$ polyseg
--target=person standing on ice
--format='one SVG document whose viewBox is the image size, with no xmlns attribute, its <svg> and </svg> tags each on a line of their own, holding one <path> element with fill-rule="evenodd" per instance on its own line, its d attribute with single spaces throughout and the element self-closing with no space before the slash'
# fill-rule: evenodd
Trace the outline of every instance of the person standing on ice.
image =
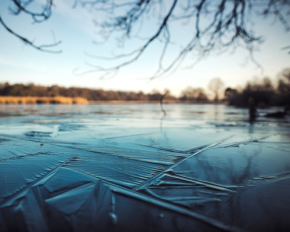
<svg viewBox="0 0 290 232">
<path fill-rule="evenodd" d="M 254 121 L 257 115 L 255 103 L 254 99 L 252 98 L 253 97 L 249 98 L 249 118 L 250 122 Z"/>
</svg>

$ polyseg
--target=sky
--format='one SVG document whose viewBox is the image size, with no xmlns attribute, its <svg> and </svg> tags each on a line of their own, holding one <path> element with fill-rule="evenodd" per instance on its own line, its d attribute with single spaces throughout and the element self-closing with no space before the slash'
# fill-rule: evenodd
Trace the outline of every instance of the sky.
<svg viewBox="0 0 290 232">
<path fill-rule="evenodd" d="M 9 33 L 0 24 L 0 82 L 19 83 L 33 83 L 43 85 L 58 85 L 68 87 L 74 86 L 94 88 L 101 88 L 107 90 L 142 91 L 147 93 L 155 89 L 161 91 L 168 88 L 174 95 L 178 96 L 182 90 L 189 86 L 196 88 L 201 87 L 207 90 L 208 82 L 215 77 L 220 77 L 227 87 L 242 86 L 254 77 L 262 78 L 267 76 L 274 80 L 279 72 L 286 68 L 290 67 L 290 56 L 282 47 L 289 46 L 289 41 L 290 32 L 286 33 L 281 24 L 270 19 L 254 18 L 255 24 L 253 28 L 257 34 L 262 34 L 265 41 L 254 54 L 255 59 L 264 67 L 263 73 L 249 58 L 249 52 L 243 48 L 238 48 L 234 51 L 230 50 L 221 54 L 213 54 L 202 59 L 191 69 L 185 68 L 189 62 L 194 61 L 197 57 L 193 55 L 179 69 L 169 76 L 149 81 L 147 78 L 154 74 L 162 47 L 160 42 L 155 41 L 138 61 L 120 70 L 115 77 L 101 80 L 100 73 L 91 73 L 84 75 L 75 75 L 91 70 L 87 63 L 104 66 L 112 64 L 105 61 L 88 57 L 86 53 L 106 57 L 128 51 L 139 46 L 135 39 L 128 40 L 123 48 L 117 46 L 117 41 L 115 37 L 102 44 L 96 45 L 92 41 L 101 41 L 102 38 L 94 25 L 93 20 L 99 22 L 104 16 L 96 12 L 92 12 L 79 6 L 72 8 L 73 1 L 67 0 L 57 0 L 53 9 L 51 18 L 40 24 L 33 24 L 32 19 L 22 14 L 16 16 L 9 14 L 8 7 L 11 1 L 0 1 L 0 15 L 7 25 L 19 34 L 27 37 L 40 45 L 60 40 L 63 42 L 54 50 L 62 50 L 61 54 L 54 54 L 37 51 Z M 170 60 L 180 49 L 180 42 L 192 32 L 185 27 L 173 25 L 173 49 L 167 51 L 166 58 Z M 154 32 L 155 28 L 150 26 L 149 18 L 147 24 L 141 28 L 140 36 Z"/>
</svg>

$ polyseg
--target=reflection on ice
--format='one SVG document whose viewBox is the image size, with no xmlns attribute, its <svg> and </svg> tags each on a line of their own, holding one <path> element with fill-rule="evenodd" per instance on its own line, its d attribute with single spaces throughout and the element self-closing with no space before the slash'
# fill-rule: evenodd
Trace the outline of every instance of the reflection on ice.
<svg viewBox="0 0 290 232">
<path fill-rule="evenodd" d="M 223 105 L 165 105 L 166 117 L 164 117 L 158 105 L 145 105 L 107 105 L 67 106 L 50 105 L 16 106 L 0 106 L 0 231 L 141 231 L 192 231 L 192 227 L 199 231 L 237 231 L 242 230 L 259 231 L 290 230 L 289 218 L 290 214 L 289 188 L 290 168 L 290 145 L 289 119 L 275 121 L 262 118 L 250 126 L 247 120 L 247 110 L 233 108 Z"/>
</svg>

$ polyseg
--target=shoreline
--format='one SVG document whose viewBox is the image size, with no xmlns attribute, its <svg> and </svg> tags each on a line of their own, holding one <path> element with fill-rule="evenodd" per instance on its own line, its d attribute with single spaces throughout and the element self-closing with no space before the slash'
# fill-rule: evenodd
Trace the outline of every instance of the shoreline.
<svg viewBox="0 0 290 232">
<path fill-rule="evenodd" d="M 160 104 L 160 101 L 89 101 L 89 104 Z M 227 104 L 227 102 L 216 102 L 210 101 L 202 102 L 198 102 L 180 101 L 168 101 L 164 100 L 162 104 Z"/>
<path fill-rule="evenodd" d="M 87 104 L 91 105 L 96 104 L 160 104 L 160 101 L 132 101 L 114 100 L 110 100 L 90 101 L 84 98 L 78 97 L 73 98 L 67 97 L 58 96 L 54 97 L 27 97 L 7 96 L 0 96 L 0 105 L 15 105 L 28 104 L 26 105 L 33 104 Z M 178 101 L 166 100 L 166 99 L 161 103 L 164 104 L 224 104 L 224 105 L 228 104 L 228 101 L 221 101 L 217 102 L 211 101 Z"/>
</svg>

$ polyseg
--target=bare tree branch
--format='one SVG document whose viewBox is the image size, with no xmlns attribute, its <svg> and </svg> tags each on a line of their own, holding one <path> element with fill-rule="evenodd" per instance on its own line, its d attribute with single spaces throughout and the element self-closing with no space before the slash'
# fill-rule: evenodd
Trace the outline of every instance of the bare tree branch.
<svg viewBox="0 0 290 232">
<path fill-rule="evenodd" d="M 61 41 L 55 42 L 57 43 L 42 45 L 38 46 L 33 43 L 33 42 L 22 36 L 21 36 L 10 29 L 4 22 L 0 15 L 0 24 L 2 24 L 5 29 L 10 33 L 18 38 L 26 44 L 27 44 L 32 47 L 36 49 L 44 52 L 55 53 L 61 53 L 61 50 L 57 51 L 49 50 L 44 48 L 49 48 L 59 46 L 57 45 L 61 44 Z"/>
<path fill-rule="evenodd" d="M 32 17 L 34 23 L 41 23 L 47 20 L 51 17 L 52 10 L 53 0 L 46 0 L 46 3 L 43 8 L 40 12 L 34 12 L 30 10 L 28 10 L 28 8 L 31 4 L 35 2 L 35 0 L 11 0 L 11 1 L 14 5 L 14 7 L 10 7 L 9 9 L 11 13 L 17 16 L 21 13 L 24 13 Z M 36 45 L 33 41 L 26 38 L 20 35 L 13 30 L 9 27 L 7 25 L 3 20 L 1 16 L 0 17 L 0 23 L 7 31 L 13 35 L 18 38 L 26 44 L 40 51 L 52 53 L 61 53 L 61 50 L 56 51 L 47 49 L 48 48 L 50 48 L 58 46 L 61 42 L 62 41 L 55 42 L 52 44 Z"/>
<path fill-rule="evenodd" d="M 245 0 L 227 0 L 211 1 L 207 0 L 187 1 L 186 7 L 181 5 L 177 10 L 178 3 L 185 3 L 181 0 L 173 0 L 169 11 L 163 18 L 163 20 L 159 26 L 157 32 L 150 37 L 142 47 L 131 52 L 109 58 L 103 60 L 116 60 L 128 57 L 127 61 L 121 61 L 118 65 L 105 68 L 96 67 L 95 71 L 111 72 L 122 68 L 135 62 L 150 45 L 158 39 L 164 38 L 163 43 L 163 48 L 160 54 L 158 67 L 155 73 L 149 78 L 150 80 L 161 77 L 175 71 L 182 63 L 188 54 L 196 50 L 199 54 L 197 61 L 216 50 L 225 49 L 237 46 L 242 43 L 249 52 L 249 56 L 254 64 L 262 70 L 262 66 L 254 59 L 253 53 L 257 46 L 263 42 L 262 36 L 257 36 L 247 28 L 246 18 L 254 11 L 257 15 L 270 16 L 276 17 L 284 26 L 287 31 L 289 26 L 286 19 L 288 16 L 285 12 L 285 8 L 290 9 L 289 1 L 281 0 L 264 0 L 259 1 Z M 169 64 L 165 65 L 164 60 L 165 55 L 171 41 L 169 22 L 188 20 L 195 20 L 195 31 L 193 36 L 180 52 Z M 128 9 L 123 16 L 114 17 L 111 23 L 105 23 L 102 25 L 103 29 L 114 29 L 120 31 L 124 31 L 125 35 L 129 38 L 133 27 L 138 21 L 147 8 L 157 3 L 157 1 L 151 0 L 139 0 L 139 1 L 131 1 L 130 5 L 135 2 L 135 5 Z M 206 20 L 205 16 L 213 16 Z M 162 3 L 162 0 L 158 0 L 158 4 Z M 206 21 L 208 26 L 204 26 Z"/>
<path fill-rule="evenodd" d="M 284 0 L 170 0 L 126 0 L 122 1 L 108 0 L 74 0 L 73 7 L 75 8 L 78 4 L 89 9 L 94 10 L 98 13 L 107 13 L 108 17 L 104 22 L 96 24 L 106 41 L 113 35 L 117 33 L 119 41 L 123 44 L 126 40 L 138 37 L 140 31 L 143 26 L 144 16 L 149 17 L 157 23 L 157 28 L 150 34 L 145 36 L 149 38 L 142 42 L 137 48 L 132 48 L 131 51 L 109 57 L 86 53 L 89 58 L 101 59 L 108 62 L 107 66 L 94 65 L 90 62 L 86 62 L 91 69 L 82 73 L 99 72 L 102 77 L 115 75 L 119 70 L 136 62 L 155 41 L 163 43 L 162 48 L 158 55 L 159 59 L 156 71 L 150 78 L 151 80 L 156 78 L 163 77 L 173 72 L 179 68 L 188 55 L 198 53 L 197 61 L 210 54 L 216 51 L 220 52 L 233 48 L 241 46 L 245 47 L 249 52 L 249 56 L 254 64 L 262 70 L 262 66 L 254 59 L 253 53 L 263 41 L 262 36 L 256 34 L 250 29 L 248 20 L 254 17 L 272 17 L 278 20 L 284 27 L 286 32 L 290 31 L 289 19 L 290 11 L 290 0 Z M 40 23 L 49 19 L 52 12 L 53 0 L 46 0 L 43 9 L 38 12 L 31 11 L 29 7 L 36 0 L 10 0 L 15 7 L 9 9 L 13 14 L 18 15 L 21 13 L 31 16 L 34 23 Z M 179 23 L 183 26 L 183 30 L 191 32 L 191 37 L 187 38 L 187 42 L 183 42 L 182 48 L 178 54 L 169 61 L 167 54 L 168 50 L 172 48 L 172 38 L 174 38 L 174 32 L 171 27 L 172 23 Z M 8 32 L 12 34 L 34 48 L 43 51 L 50 51 L 46 48 L 57 46 L 60 42 L 49 45 L 36 46 L 33 42 L 16 33 L 5 24 L 1 17 L 0 22 Z M 118 61 L 118 64 L 110 66 L 112 60 Z M 196 61 L 187 66 L 192 67 Z"/>
<path fill-rule="evenodd" d="M 114 66 L 110 68 L 104 68 L 97 66 L 95 66 L 96 70 L 94 71 L 105 71 L 109 72 L 111 71 L 115 72 L 121 68 L 130 64 L 134 62 L 139 58 L 149 45 L 159 37 L 162 32 L 166 27 L 168 20 L 172 13 L 175 7 L 178 0 L 174 0 L 172 5 L 169 11 L 155 34 L 138 50 L 136 50 L 126 55 L 121 55 L 121 57 L 128 56 L 132 54 L 137 54 L 130 59 L 118 65 Z M 116 24 L 115 26 L 118 27 L 123 27 L 122 24 L 126 25 L 125 26 L 126 34 L 130 34 L 131 28 L 128 23 L 127 25 L 127 19 L 121 18 L 120 18 Z M 135 7 L 132 11 L 136 11 Z M 130 15 L 134 14 L 130 11 Z M 147 0 L 146 2 L 150 2 L 151 1 Z M 134 16 L 130 16 L 131 19 Z"/>
</svg>

